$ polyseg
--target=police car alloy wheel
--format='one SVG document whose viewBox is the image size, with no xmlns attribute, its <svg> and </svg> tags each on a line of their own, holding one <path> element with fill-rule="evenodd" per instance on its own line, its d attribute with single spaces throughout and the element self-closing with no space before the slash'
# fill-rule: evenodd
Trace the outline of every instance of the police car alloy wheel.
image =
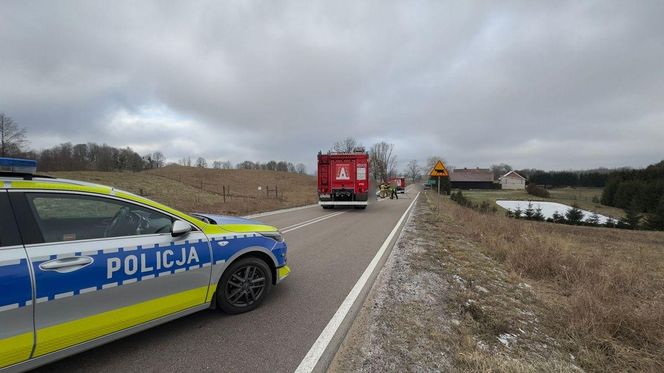
<svg viewBox="0 0 664 373">
<path fill-rule="evenodd" d="M 242 259 L 232 263 L 230 267 L 226 269 L 220 281 L 220 285 L 217 290 L 217 303 L 220 309 L 225 312 L 231 314 L 236 314 L 251 311 L 258 307 L 263 301 L 271 290 L 272 284 L 272 272 L 266 263 L 260 259 L 251 257 Z"/>
</svg>

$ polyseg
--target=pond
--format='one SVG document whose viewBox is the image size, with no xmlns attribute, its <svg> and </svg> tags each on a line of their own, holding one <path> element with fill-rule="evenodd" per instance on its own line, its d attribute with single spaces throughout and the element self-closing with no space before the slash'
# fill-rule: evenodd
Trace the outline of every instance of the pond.
<svg viewBox="0 0 664 373">
<path fill-rule="evenodd" d="M 556 211 L 563 216 L 572 207 L 561 203 L 541 201 L 530 201 L 508 200 L 497 200 L 496 203 L 503 208 L 513 211 L 519 208 L 524 211 L 528 208 L 528 204 L 531 203 L 533 209 L 540 207 L 545 218 L 551 218 Z M 587 220 L 593 213 L 593 212 L 581 209 L 584 215 L 583 220 Z M 599 218 L 599 223 L 604 224 L 609 217 L 599 214 L 597 214 Z"/>
</svg>

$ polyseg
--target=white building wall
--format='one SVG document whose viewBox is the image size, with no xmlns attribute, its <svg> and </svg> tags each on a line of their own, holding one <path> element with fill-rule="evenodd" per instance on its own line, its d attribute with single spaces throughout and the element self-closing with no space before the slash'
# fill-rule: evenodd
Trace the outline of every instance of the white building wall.
<svg viewBox="0 0 664 373">
<path fill-rule="evenodd" d="M 516 190 L 521 189 L 525 189 L 525 180 L 520 178 L 512 178 L 508 177 L 506 178 L 502 178 L 500 182 L 502 186 L 502 189 Z"/>
</svg>

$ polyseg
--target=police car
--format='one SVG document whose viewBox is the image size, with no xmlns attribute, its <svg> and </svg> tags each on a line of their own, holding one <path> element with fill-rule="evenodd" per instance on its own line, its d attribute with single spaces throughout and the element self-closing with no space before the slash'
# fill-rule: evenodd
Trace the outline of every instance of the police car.
<svg viewBox="0 0 664 373">
<path fill-rule="evenodd" d="M 104 186 L 82 182 L 34 176 L 36 161 L 0 157 L 0 370 L 18 371 L 32 368 L 206 308 L 217 308 L 232 314 L 253 310 L 264 300 L 272 288 L 291 272 L 286 263 L 287 246 L 277 228 L 251 220 L 204 214 L 189 215 L 136 195 Z"/>
</svg>

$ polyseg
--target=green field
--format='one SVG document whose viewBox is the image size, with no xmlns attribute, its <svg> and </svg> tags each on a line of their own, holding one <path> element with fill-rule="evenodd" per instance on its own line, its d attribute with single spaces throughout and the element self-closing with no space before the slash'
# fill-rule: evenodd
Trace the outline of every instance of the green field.
<svg viewBox="0 0 664 373">
<path fill-rule="evenodd" d="M 475 203 L 479 203 L 483 201 L 488 201 L 495 204 L 496 200 L 537 200 L 562 203 L 570 206 L 575 203 L 581 208 L 590 211 L 615 218 L 619 218 L 624 216 L 624 210 L 617 208 L 603 205 L 593 202 L 593 197 L 601 198 L 602 188 L 555 188 L 549 190 L 551 198 L 544 198 L 530 195 L 524 190 L 464 190 L 462 194 Z M 501 207 L 496 204 L 500 211 L 504 211 Z"/>
</svg>

